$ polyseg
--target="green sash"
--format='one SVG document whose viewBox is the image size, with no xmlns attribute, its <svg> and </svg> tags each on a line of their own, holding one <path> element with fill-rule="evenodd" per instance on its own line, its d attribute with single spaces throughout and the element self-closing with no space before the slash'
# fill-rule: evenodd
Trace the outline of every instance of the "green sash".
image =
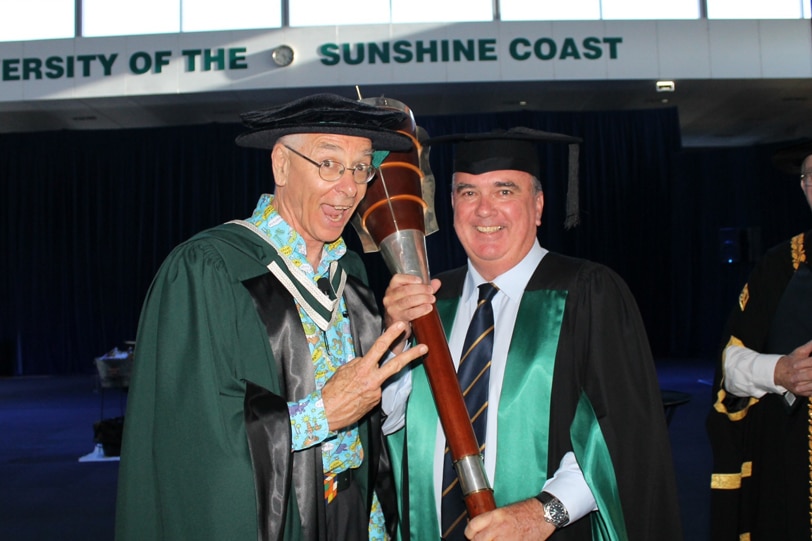
<svg viewBox="0 0 812 541">
<path fill-rule="evenodd" d="M 608 449 L 593 408 L 586 394 L 582 392 L 570 431 L 573 449 L 586 481 L 591 490 L 599 511 L 591 515 L 592 533 L 593 540 L 610 541 L 624 541 L 628 539 L 614 469 Z"/>
<path fill-rule="evenodd" d="M 401 516 L 408 512 L 410 531 L 406 533 L 399 531 L 398 539 L 409 540 L 436 540 L 439 536 L 439 527 L 435 503 L 433 480 L 434 453 L 438 416 L 424 368 L 422 364 L 412 370 L 412 382 L 413 386 L 408 405 L 405 428 L 388 437 L 396 486 L 399 494 L 404 494 L 404 489 L 408 486 L 408 510 L 403 510 L 404 498 L 399 498 Z M 404 486 L 403 473 L 408 476 L 408 483 Z M 408 470 L 404 473 L 404 455 Z"/>
<path fill-rule="evenodd" d="M 525 291 L 519 308 L 507 360 L 499 405 L 496 473 L 493 481 L 495 501 L 499 507 L 529 498 L 538 494 L 547 478 L 549 424 L 553 374 L 566 300 L 567 292 L 552 290 Z M 523 483 L 516 483 L 516 479 L 524 479 Z M 527 337 L 538 337 L 534 341 Z"/>
<path fill-rule="evenodd" d="M 433 479 L 434 452 L 436 440 L 436 431 L 439 418 L 424 366 L 420 364 L 412 369 L 412 389 L 407 407 L 406 428 L 396 433 L 397 441 L 390 435 L 394 457 L 404 448 L 408 463 L 408 507 L 410 532 L 406 536 L 400 531 L 401 539 L 418 541 L 423 540 L 437 540 L 440 531 L 436 508 Z M 458 299 L 437 300 L 436 308 L 447 334 L 453 322 L 458 304 Z M 402 463 L 399 456 L 393 462 L 397 488 L 402 493 L 404 486 L 402 476 Z"/>
</svg>

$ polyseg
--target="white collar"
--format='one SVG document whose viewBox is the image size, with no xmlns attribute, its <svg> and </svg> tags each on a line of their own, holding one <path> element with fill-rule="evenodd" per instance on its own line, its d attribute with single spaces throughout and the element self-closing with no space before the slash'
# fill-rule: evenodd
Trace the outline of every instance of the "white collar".
<svg viewBox="0 0 812 541">
<path fill-rule="evenodd" d="M 541 246 L 537 239 L 529 251 L 519 263 L 507 271 L 498 276 L 491 282 L 512 301 L 517 302 L 522 296 L 530 279 L 543 258 L 549 251 Z M 467 264 L 468 270 L 463 286 L 462 295 L 463 302 L 471 301 L 471 297 L 478 298 L 478 286 L 487 281 L 476 270 L 469 259 Z"/>
</svg>

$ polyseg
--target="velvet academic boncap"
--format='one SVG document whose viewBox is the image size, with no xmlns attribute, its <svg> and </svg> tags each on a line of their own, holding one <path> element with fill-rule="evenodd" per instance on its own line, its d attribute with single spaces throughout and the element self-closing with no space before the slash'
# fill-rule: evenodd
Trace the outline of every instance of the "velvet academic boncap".
<svg viewBox="0 0 812 541">
<path fill-rule="evenodd" d="M 579 224 L 578 188 L 579 144 L 583 141 L 579 138 L 562 134 L 542 131 L 523 127 L 515 127 L 508 130 L 502 130 L 480 133 L 458 134 L 434 137 L 424 142 L 424 145 L 434 145 L 442 143 L 455 143 L 454 172 L 462 172 L 476 175 L 499 170 L 516 170 L 526 172 L 541 180 L 538 147 L 539 143 L 566 143 L 569 147 L 569 172 L 568 179 L 566 229 Z"/>
<path fill-rule="evenodd" d="M 403 152 L 410 150 L 412 146 L 412 140 L 407 136 L 396 131 L 407 118 L 406 114 L 397 110 L 379 107 L 333 94 L 323 93 L 304 97 L 282 105 L 266 109 L 247 112 L 240 115 L 243 123 L 250 130 L 236 137 L 236 142 L 239 146 L 263 149 L 271 149 L 281 136 L 297 133 L 326 133 L 370 138 L 373 149 Z"/>
</svg>

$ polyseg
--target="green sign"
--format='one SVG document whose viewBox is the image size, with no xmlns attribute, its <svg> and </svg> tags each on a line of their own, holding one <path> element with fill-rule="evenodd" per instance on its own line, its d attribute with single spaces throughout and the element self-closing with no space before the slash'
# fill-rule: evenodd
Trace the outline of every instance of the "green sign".
<svg viewBox="0 0 812 541">
<path fill-rule="evenodd" d="M 345 43 L 325 43 L 318 48 L 321 63 L 327 66 L 342 64 L 353 65 L 367 64 L 412 63 L 480 62 L 499 61 L 498 41 L 494 38 L 446 40 L 398 40 L 391 42 Z M 597 37 L 592 36 L 578 39 L 571 37 L 559 39 L 544 37 L 533 39 L 518 37 L 512 39 L 507 48 L 509 58 L 518 61 L 536 60 L 541 61 L 558 60 L 567 61 L 608 59 L 617 60 L 623 37 Z"/>
<path fill-rule="evenodd" d="M 604 59 L 614 60 L 618 58 L 623 38 L 590 36 L 581 38 L 567 37 L 555 39 L 548 37 L 528 38 L 515 36 L 503 50 L 496 38 L 447 39 L 433 40 L 399 40 L 378 42 L 338 43 L 325 43 L 316 47 L 320 62 L 323 66 L 428 63 L 497 62 L 501 60 L 526 61 L 588 61 Z M 0 82 L 68 79 L 94 77 L 108 77 L 125 71 L 135 75 L 160 74 L 173 62 L 179 62 L 186 73 L 225 70 L 248 70 L 247 47 L 184 49 L 179 55 L 170 50 L 132 52 L 128 57 L 120 57 L 119 53 L 105 53 L 69 55 L 54 55 L 42 57 L 0 58 Z M 268 64 L 264 64 L 257 69 L 265 70 Z"/>
</svg>

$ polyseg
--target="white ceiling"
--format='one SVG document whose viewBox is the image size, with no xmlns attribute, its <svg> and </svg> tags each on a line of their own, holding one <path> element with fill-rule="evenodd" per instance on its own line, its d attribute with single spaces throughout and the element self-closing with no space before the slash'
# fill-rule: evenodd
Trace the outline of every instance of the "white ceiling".
<svg viewBox="0 0 812 541">
<path fill-rule="evenodd" d="M 410 85 L 366 87 L 361 89 L 365 97 L 383 95 L 401 101 L 411 108 L 419 122 L 420 115 L 511 111 L 525 109 L 548 111 L 606 111 L 671 107 L 678 107 L 684 147 L 741 146 L 812 138 L 812 79 L 741 79 L 733 80 L 675 81 L 675 91 L 671 93 L 655 91 L 655 81 L 545 82 Z M 240 112 L 275 105 L 316 91 L 329 91 L 353 96 L 354 88 L 335 89 L 296 88 L 253 91 L 145 96 L 77 100 L 13 102 L 0 103 L 0 133 L 84 129 L 115 129 L 210 123 L 238 123 Z"/>
</svg>

